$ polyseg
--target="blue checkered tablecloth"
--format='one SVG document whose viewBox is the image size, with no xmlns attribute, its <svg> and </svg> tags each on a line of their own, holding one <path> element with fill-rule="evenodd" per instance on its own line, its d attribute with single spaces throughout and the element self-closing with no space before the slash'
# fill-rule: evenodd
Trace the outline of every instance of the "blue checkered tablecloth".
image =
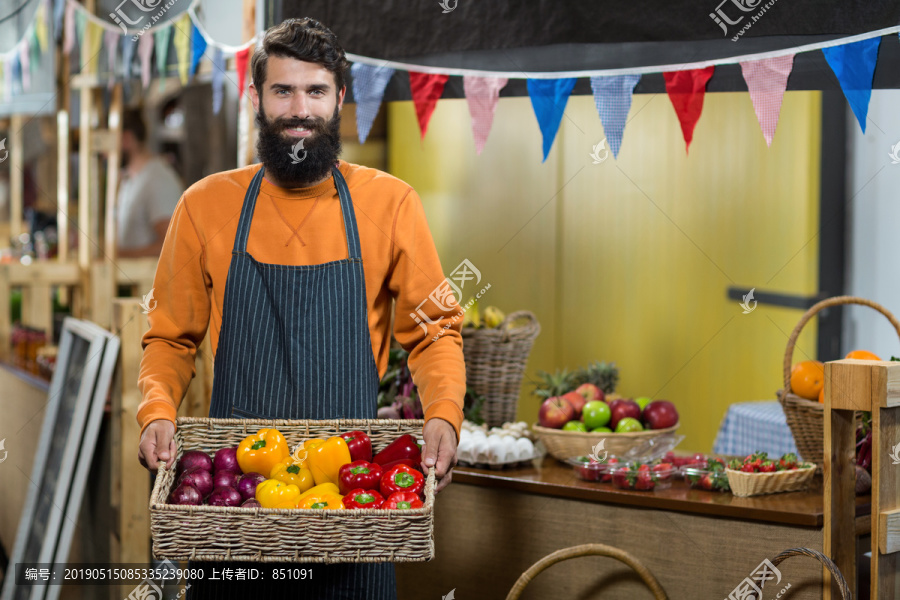
<svg viewBox="0 0 900 600">
<path fill-rule="evenodd" d="M 731 404 L 723 419 L 714 444 L 714 453 L 743 456 L 756 451 L 765 451 L 771 456 L 779 457 L 785 453 L 792 452 L 797 453 L 795 442 L 786 420 L 780 403 L 776 401 L 756 401 Z"/>
</svg>

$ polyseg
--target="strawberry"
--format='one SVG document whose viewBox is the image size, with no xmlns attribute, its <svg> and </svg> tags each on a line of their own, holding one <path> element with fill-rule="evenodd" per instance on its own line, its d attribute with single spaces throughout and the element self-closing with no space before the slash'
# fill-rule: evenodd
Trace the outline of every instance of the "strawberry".
<svg viewBox="0 0 900 600">
<path fill-rule="evenodd" d="M 699 485 L 701 489 L 708 490 L 713 490 L 715 486 L 711 475 L 708 473 L 701 476 L 699 480 Z"/>
<path fill-rule="evenodd" d="M 613 476 L 611 475 L 612 469 L 611 469 L 604 473 L 601 478 L 601 482 L 610 482 Z M 620 461 L 615 457 L 610 457 L 607 461 L 608 464 L 616 464 Z"/>
<path fill-rule="evenodd" d="M 613 484 L 622 489 L 630 489 L 634 487 L 634 483 L 631 477 L 629 477 L 629 471 L 628 467 L 621 467 L 614 470 L 611 477 Z"/>
<path fill-rule="evenodd" d="M 655 486 L 653 473 L 649 465 L 643 463 L 638 469 L 637 479 L 633 489 L 642 490 L 652 490 Z"/>
<path fill-rule="evenodd" d="M 760 473 L 771 473 L 776 471 L 776 464 L 770 460 L 766 460 L 761 463 L 760 469 Z"/>
<path fill-rule="evenodd" d="M 655 476 L 657 480 L 663 480 L 671 478 L 674 469 L 672 464 L 666 462 L 662 462 L 653 466 L 651 469 L 657 475 Z"/>
<path fill-rule="evenodd" d="M 795 453 L 786 453 L 779 459 L 778 464 L 779 470 L 792 470 L 797 468 L 798 459 Z"/>
<path fill-rule="evenodd" d="M 758 472 L 759 466 L 751 462 L 741 466 L 741 472 L 746 472 L 751 473 Z"/>
</svg>

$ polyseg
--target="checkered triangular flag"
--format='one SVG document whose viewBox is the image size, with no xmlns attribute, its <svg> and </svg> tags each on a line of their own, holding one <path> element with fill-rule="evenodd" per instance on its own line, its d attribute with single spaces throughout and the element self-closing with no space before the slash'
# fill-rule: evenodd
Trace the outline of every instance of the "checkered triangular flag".
<svg viewBox="0 0 900 600">
<path fill-rule="evenodd" d="M 631 104 L 634 88 L 641 77 L 638 73 L 613 76 L 596 76 L 590 78 L 591 85 L 595 102 L 609 146 L 616 159 L 622 143 L 624 129 Z"/>
<path fill-rule="evenodd" d="M 384 66 L 379 67 L 355 62 L 351 67 L 352 85 L 354 99 L 356 103 L 356 118 L 358 135 L 360 143 L 364 143 L 370 133 L 371 127 L 378 113 L 385 89 L 395 70 Z"/>
<path fill-rule="evenodd" d="M 212 97 L 214 114 L 218 115 L 222 107 L 224 90 L 223 91 L 224 78 L 224 74 L 226 66 L 226 61 L 222 47 L 215 46 L 212 62 L 213 62 L 212 77 Z"/>
<path fill-rule="evenodd" d="M 777 57 L 740 63 L 744 79 L 748 87 L 751 100 L 760 125 L 768 146 L 771 145 L 778 122 L 785 89 L 793 66 L 794 54 Z"/>
<path fill-rule="evenodd" d="M 464 76 L 463 80 L 464 90 L 471 116 L 473 133 L 475 141 L 476 153 L 480 155 L 482 151 L 490 132 L 500 91 L 508 82 L 508 78 L 501 78 L 470 76 Z"/>
</svg>

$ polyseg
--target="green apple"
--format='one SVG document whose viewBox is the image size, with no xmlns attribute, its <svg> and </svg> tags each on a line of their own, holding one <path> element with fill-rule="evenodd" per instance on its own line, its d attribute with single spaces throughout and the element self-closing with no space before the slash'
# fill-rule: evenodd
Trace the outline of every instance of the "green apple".
<svg viewBox="0 0 900 600">
<path fill-rule="evenodd" d="M 652 401 L 652 399 L 648 397 L 639 397 L 635 399 L 635 401 L 638 405 L 640 408 L 642 412 L 646 406 Z"/>
<path fill-rule="evenodd" d="M 600 433 L 612 433 L 612 430 L 608 427 L 603 426 L 592 429 L 591 432 Z"/>
<path fill-rule="evenodd" d="M 607 425 L 611 418 L 611 413 L 609 405 L 602 401 L 590 401 L 585 404 L 582 411 L 583 421 L 587 429 L 594 429 L 598 427 L 602 427 Z"/>
<path fill-rule="evenodd" d="M 644 431 L 640 421 L 632 417 L 625 417 L 618 422 L 615 432 L 617 433 L 634 432 Z"/>
<path fill-rule="evenodd" d="M 561 428 L 565 431 L 573 431 L 586 432 L 587 430 L 585 423 L 575 420 L 570 420 Z"/>
</svg>

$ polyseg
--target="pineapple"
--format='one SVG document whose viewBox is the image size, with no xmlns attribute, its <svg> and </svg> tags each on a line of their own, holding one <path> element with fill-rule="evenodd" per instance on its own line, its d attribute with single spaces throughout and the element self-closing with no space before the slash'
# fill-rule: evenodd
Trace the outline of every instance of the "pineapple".
<svg viewBox="0 0 900 600">
<path fill-rule="evenodd" d="M 573 380 L 573 387 L 577 387 L 584 383 L 592 383 L 601 389 L 607 395 L 614 392 L 618 382 L 619 374 L 614 362 L 609 363 L 605 362 L 592 361 L 586 367 L 580 368 L 572 374 Z"/>
<path fill-rule="evenodd" d="M 562 395 L 573 390 L 576 386 L 574 382 L 575 373 L 571 373 L 566 369 L 561 370 L 557 369 L 553 374 L 543 371 L 538 371 L 537 374 L 539 381 L 534 383 L 535 387 L 534 394 L 539 397 L 544 399 Z"/>
</svg>

